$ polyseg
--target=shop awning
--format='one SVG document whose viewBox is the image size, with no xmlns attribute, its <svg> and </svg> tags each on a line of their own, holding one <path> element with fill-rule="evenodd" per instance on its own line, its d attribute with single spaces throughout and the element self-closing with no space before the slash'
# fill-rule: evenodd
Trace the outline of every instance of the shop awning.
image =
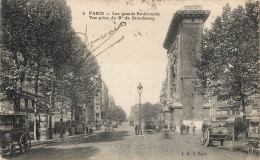
<svg viewBox="0 0 260 160">
<path fill-rule="evenodd" d="M 0 116 L 27 116 L 28 115 L 27 112 L 16 112 L 12 113 L 0 113 Z"/>
</svg>

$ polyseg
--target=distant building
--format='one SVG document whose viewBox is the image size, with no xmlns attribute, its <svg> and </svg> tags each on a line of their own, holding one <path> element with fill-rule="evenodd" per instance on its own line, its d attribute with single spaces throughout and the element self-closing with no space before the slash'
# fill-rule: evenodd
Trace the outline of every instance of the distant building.
<svg viewBox="0 0 260 160">
<path fill-rule="evenodd" d="M 200 6 L 185 6 L 182 10 L 178 10 L 174 15 L 172 20 L 166 37 L 163 46 L 167 51 L 168 62 L 167 69 L 167 99 L 165 111 L 165 120 L 169 123 L 173 123 L 177 126 L 184 124 L 189 124 L 194 123 L 199 128 L 201 127 L 201 123 L 205 118 L 209 118 L 209 107 L 205 106 L 204 103 L 203 97 L 198 94 L 194 89 L 195 84 L 194 83 L 198 78 L 196 74 L 196 67 L 194 67 L 197 58 L 199 58 L 201 54 L 200 55 L 201 40 L 203 31 L 204 23 L 207 19 L 211 11 L 206 10 L 202 10 Z"/>
<path fill-rule="evenodd" d="M 109 106 L 109 91 L 106 84 L 103 82 L 102 83 L 102 88 L 101 92 L 102 90 L 101 99 L 101 116 L 102 120 L 106 120 L 107 118 L 107 114 Z"/>
<path fill-rule="evenodd" d="M 109 91 L 104 81 L 102 81 L 102 84 L 100 92 L 95 96 L 93 101 L 94 111 L 94 121 L 99 123 L 105 121 L 107 119 L 108 113 L 109 108 L 112 102 L 110 102 L 111 98 L 109 94 Z"/>
<path fill-rule="evenodd" d="M 102 94 L 100 91 L 94 99 L 94 116 L 95 116 L 94 120 L 97 122 L 101 122 L 101 115 L 102 101 L 101 102 L 102 98 Z"/>
</svg>

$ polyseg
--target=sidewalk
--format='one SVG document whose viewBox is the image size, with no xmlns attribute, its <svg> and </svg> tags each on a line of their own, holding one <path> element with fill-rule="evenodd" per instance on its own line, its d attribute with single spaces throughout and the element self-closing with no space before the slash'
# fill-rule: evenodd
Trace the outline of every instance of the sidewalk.
<svg viewBox="0 0 260 160">
<path fill-rule="evenodd" d="M 102 130 L 98 130 L 91 134 L 78 134 L 71 136 L 70 137 L 68 133 L 66 133 L 64 134 L 64 138 L 60 138 L 60 135 L 58 134 L 54 135 L 56 134 L 53 134 L 53 139 L 43 140 L 32 140 L 31 143 L 31 147 L 37 146 L 45 144 L 55 143 L 64 141 L 76 138 L 82 137 L 86 137 L 96 135 L 96 134 L 101 132 L 104 131 L 104 128 L 100 129 Z"/>
</svg>

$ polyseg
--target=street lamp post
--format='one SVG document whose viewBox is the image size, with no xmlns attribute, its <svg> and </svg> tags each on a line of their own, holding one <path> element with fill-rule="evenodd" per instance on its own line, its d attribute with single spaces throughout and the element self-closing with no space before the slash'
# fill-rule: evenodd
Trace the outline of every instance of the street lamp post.
<svg viewBox="0 0 260 160">
<path fill-rule="evenodd" d="M 137 85 L 137 90 L 139 94 L 139 105 L 140 119 L 140 123 L 141 121 L 141 94 L 143 90 L 143 87 L 140 82 L 138 87 Z"/>
</svg>

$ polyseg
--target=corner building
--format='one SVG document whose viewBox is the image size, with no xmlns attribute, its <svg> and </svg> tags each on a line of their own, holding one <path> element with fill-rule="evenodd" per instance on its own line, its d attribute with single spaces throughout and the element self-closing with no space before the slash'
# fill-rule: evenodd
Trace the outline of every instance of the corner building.
<svg viewBox="0 0 260 160">
<path fill-rule="evenodd" d="M 180 125 L 195 125 L 197 129 L 201 128 L 202 121 L 209 118 L 210 114 L 210 107 L 207 107 L 204 102 L 203 97 L 196 92 L 194 88 L 195 86 L 195 82 L 198 78 L 196 74 L 196 66 L 195 68 L 196 59 L 200 58 L 201 55 L 200 50 L 203 31 L 204 23 L 207 19 L 211 11 L 206 10 L 202 10 L 200 6 L 185 6 L 183 10 L 178 10 L 173 17 L 166 36 L 163 46 L 167 51 L 168 62 L 167 69 L 167 106 L 165 111 L 166 123 L 174 123 L 178 130 Z M 170 118 L 170 120 L 166 120 Z"/>
</svg>

